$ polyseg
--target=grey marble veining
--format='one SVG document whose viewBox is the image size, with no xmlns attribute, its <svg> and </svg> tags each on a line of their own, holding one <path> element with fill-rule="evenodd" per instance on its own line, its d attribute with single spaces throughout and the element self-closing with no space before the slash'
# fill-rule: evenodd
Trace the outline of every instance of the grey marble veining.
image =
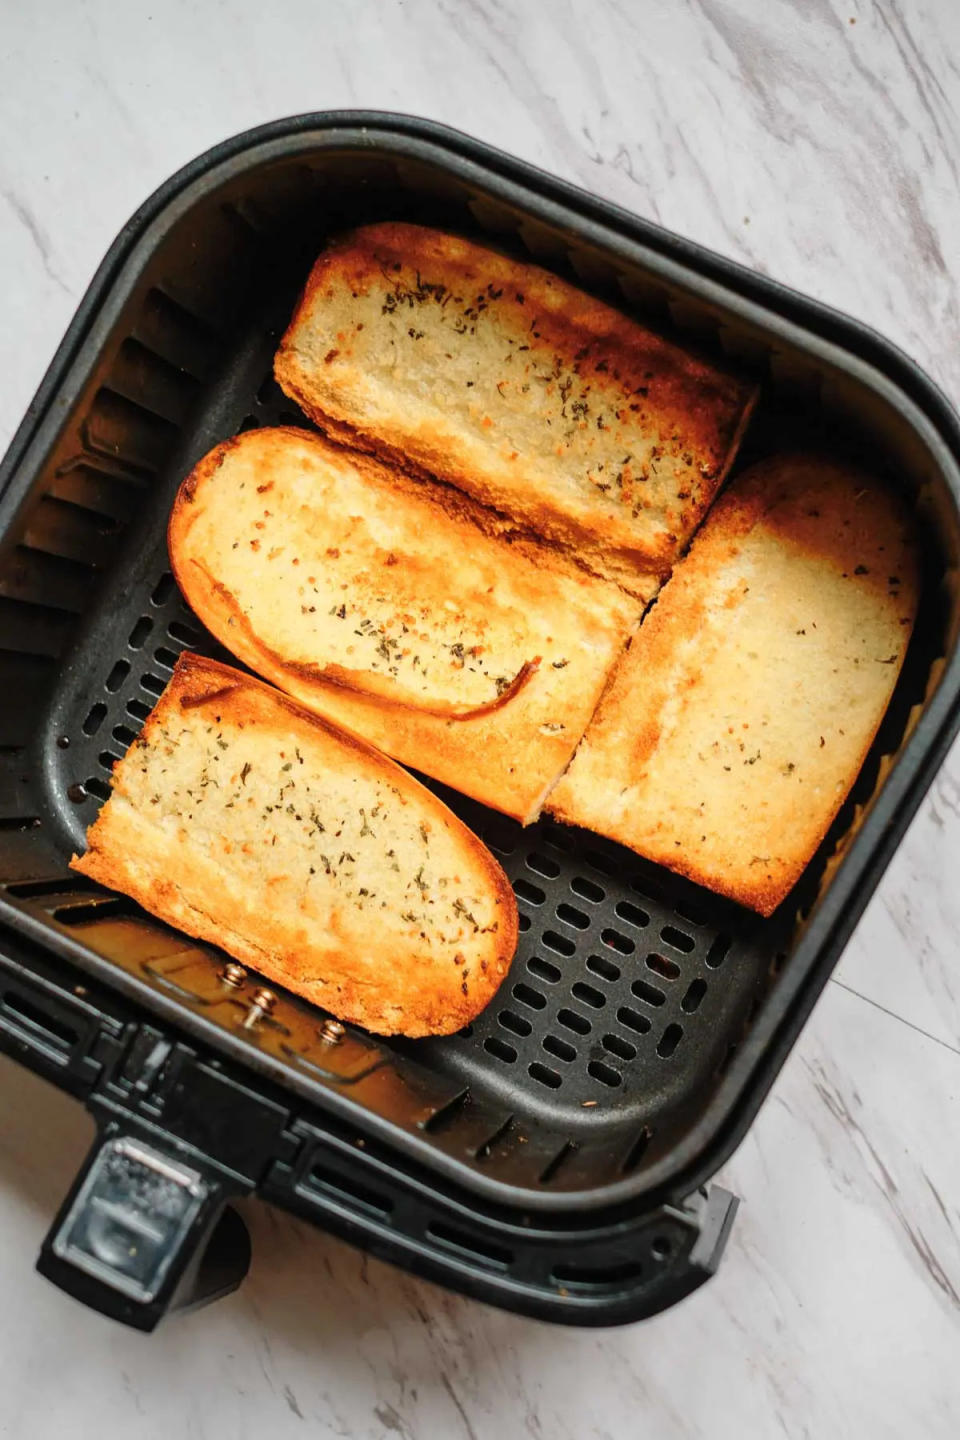
<svg viewBox="0 0 960 1440">
<path fill-rule="evenodd" d="M 238 1296 L 143 1340 L 82 1311 L 32 1275 L 32 1256 L 88 1142 L 87 1122 L 73 1104 L 5 1061 L 0 1069 L 0 1436 L 294 1436 L 308 1433 L 355 1437 L 665 1437 L 955 1437 L 960 1431 L 960 960 L 960 752 L 953 751 L 759 1119 L 721 1178 L 745 1198 L 719 1277 L 690 1301 L 646 1326 L 597 1333 L 567 1332 L 500 1314 L 421 1284 L 263 1206 L 249 1205 L 255 1268 Z M 355 106 L 412 111 L 446 121 L 855 315 L 894 339 L 960 402 L 960 7 L 955 0 L 760 0 L 385 0 L 290 0 L 281 8 L 239 0 L 20 5 L 7 0 L 0 15 L 0 252 L 4 322 L 0 330 L 0 443 L 10 437 L 102 253 L 148 191 L 207 146 L 244 127 L 301 110 Z"/>
</svg>

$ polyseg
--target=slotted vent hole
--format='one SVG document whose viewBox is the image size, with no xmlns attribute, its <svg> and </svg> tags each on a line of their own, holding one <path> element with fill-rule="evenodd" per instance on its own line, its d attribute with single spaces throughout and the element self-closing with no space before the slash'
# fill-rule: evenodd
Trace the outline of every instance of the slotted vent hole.
<svg viewBox="0 0 960 1440">
<path fill-rule="evenodd" d="M 601 1060 L 596 1059 L 589 1062 L 587 1069 L 589 1075 L 607 1087 L 614 1088 L 622 1085 L 622 1076 L 613 1066 Z"/>
<path fill-rule="evenodd" d="M 532 1078 L 550 1089 L 558 1089 L 562 1082 L 562 1077 L 557 1071 L 539 1062 L 532 1062 L 528 1068 L 528 1072 Z"/>
<path fill-rule="evenodd" d="M 105 682 L 105 687 L 109 692 L 114 693 L 120 688 L 130 671 L 130 663 L 124 659 L 120 659 L 113 666 Z"/>
<path fill-rule="evenodd" d="M 572 995 L 576 998 L 596 1009 L 602 1008 L 606 1002 L 606 998 L 604 994 L 594 987 L 584 982 L 576 982 L 572 988 Z"/>
<path fill-rule="evenodd" d="M 550 984 L 557 983 L 561 978 L 561 972 L 559 968 L 538 956 L 531 956 L 527 962 L 527 971 Z"/>
<path fill-rule="evenodd" d="M 193 647 L 203 643 L 203 637 L 199 630 L 181 621 L 174 620 L 167 627 L 169 635 L 175 640 L 185 645 Z"/>
<path fill-rule="evenodd" d="M 637 1056 L 637 1049 L 633 1044 L 614 1033 L 607 1033 L 601 1038 L 601 1043 L 607 1051 L 624 1061 L 631 1061 Z"/>
<path fill-rule="evenodd" d="M 663 992 L 641 979 L 636 979 L 631 986 L 631 990 L 634 996 L 648 1004 L 655 1006 L 660 1006 L 664 1004 L 666 998 Z"/>
<path fill-rule="evenodd" d="M 638 906 L 628 901 L 619 901 L 615 908 L 616 916 L 627 923 L 639 927 L 646 927 L 649 923 L 650 917 L 648 913 Z"/>
<path fill-rule="evenodd" d="M 708 968 L 717 969 L 722 965 L 727 956 L 732 942 L 730 937 L 724 934 L 718 934 L 711 943 L 705 962 Z"/>
<path fill-rule="evenodd" d="M 518 898 L 528 904 L 535 906 L 543 905 L 545 898 L 545 892 L 541 889 L 522 878 L 517 878 L 513 883 L 514 892 Z"/>
<path fill-rule="evenodd" d="M 628 1007 L 620 1007 L 617 1012 L 617 1019 L 619 1023 L 639 1034 L 643 1034 L 649 1031 L 652 1023 L 647 1016 Z"/>
<path fill-rule="evenodd" d="M 112 733 L 115 739 L 121 742 L 124 746 L 129 747 L 136 738 L 136 732 L 129 727 L 123 724 L 118 724 L 113 727 Z"/>
<path fill-rule="evenodd" d="M 154 657 L 157 663 L 165 668 L 172 670 L 175 666 L 179 657 L 179 652 L 172 650 L 165 646 L 160 646 L 154 652 Z"/>
<path fill-rule="evenodd" d="M 126 709 L 129 714 L 141 721 L 145 721 L 151 712 L 151 707 L 135 698 L 127 702 Z"/>
<path fill-rule="evenodd" d="M 151 603 L 158 607 L 165 605 L 175 590 L 175 583 L 171 572 L 165 572 L 158 581 L 151 595 Z"/>
<path fill-rule="evenodd" d="M 522 911 L 518 912 L 518 931 L 525 934 L 531 927 L 531 917 Z"/>
<path fill-rule="evenodd" d="M 601 940 L 608 946 L 623 955 L 631 955 L 635 949 L 634 941 L 618 931 L 608 927 L 601 932 Z"/>
<path fill-rule="evenodd" d="M 553 1056 L 562 1061 L 569 1063 L 576 1059 L 577 1053 L 576 1047 L 568 1041 L 549 1033 L 542 1041 L 542 1048 Z"/>
<path fill-rule="evenodd" d="M 579 930 L 586 929 L 590 923 L 588 916 L 578 909 L 565 903 L 557 905 L 556 916 L 561 922 Z"/>
<path fill-rule="evenodd" d="M 579 897 L 595 904 L 601 903 L 606 897 L 606 892 L 602 887 L 585 878 L 577 876 L 570 881 L 571 888 Z"/>
<path fill-rule="evenodd" d="M 506 1063 L 515 1063 L 518 1053 L 515 1047 L 496 1035 L 491 1035 L 484 1042 L 484 1050 Z"/>
<path fill-rule="evenodd" d="M 707 990 L 707 983 L 701 978 L 697 978 L 691 982 L 681 1001 L 681 1009 L 688 1014 L 694 1013 L 698 1008 Z"/>
<path fill-rule="evenodd" d="M 541 992 L 522 982 L 513 987 L 513 995 L 520 1003 L 534 1010 L 542 1010 L 546 1005 L 546 999 Z"/>
<path fill-rule="evenodd" d="M 129 647 L 136 650 L 142 648 L 153 627 L 153 620 L 147 616 L 141 616 L 137 621 L 130 634 L 128 640 Z"/>
<path fill-rule="evenodd" d="M 694 950 L 696 942 L 691 936 L 673 926 L 666 926 L 660 932 L 663 942 L 684 953 L 689 953 Z"/>
<path fill-rule="evenodd" d="M 167 687 L 163 680 L 148 671 L 141 675 L 140 682 L 142 688 L 159 697 Z"/>
<path fill-rule="evenodd" d="M 498 1019 L 500 1024 L 503 1028 L 520 1037 L 525 1037 L 530 1035 L 532 1028 L 531 1023 L 523 1017 L 510 1010 L 504 1010 L 499 1013 Z"/>
<path fill-rule="evenodd" d="M 564 830 L 555 828 L 545 831 L 542 838 L 545 844 L 565 854 L 573 853 L 576 843 L 573 837 Z"/>
<path fill-rule="evenodd" d="M 91 736 L 96 733 L 107 714 L 107 706 L 102 702 L 97 702 L 92 707 L 83 721 L 81 727 L 85 735 Z"/>
<path fill-rule="evenodd" d="M 586 863 L 603 875 L 613 879 L 617 874 L 618 866 L 608 855 L 598 851 L 587 851 L 584 856 Z"/>
<path fill-rule="evenodd" d="M 682 1026 L 675 1022 L 667 1026 L 657 1046 L 657 1054 L 663 1058 L 668 1058 L 674 1054 L 683 1034 Z"/>
<path fill-rule="evenodd" d="M 554 879 L 559 876 L 561 868 L 557 861 L 539 852 L 533 852 L 527 856 L 527 867 L 545 878 Z"/>
<path fill-rule="evenodd" d="M 610 960 L 602 956 L 592 955 L 587 958 L 586 964 L 587 969 L 609 982 L 613 983 L 620 979 L 621 973 L 620 967 Z"/>
<path fill-rule="evenodd" d="M 658 953 L 654 952 L 646 955 L 645 964 L 647 968 L 668 981 L 675 981 L 682 973 L 677 963 Z"/>
<path fill-rule="evenodd" d="M 581 1036 L 587 1035 L 592 1029 L 591 1023 L 586 1017 L 575 1011 L 565 1007 L 559 1011 L 557 1017 L 558 1022 L 567 1029 Z"/>
<path fill-rule="evenodd" d="M 707 924 L 708 918 L 704 911 L 694 902 L 684 900 L 674 905 L 677 914 L 689 922 L 699 927 Z"/>
<path fill-rule="evenodd" d="M 576 942 L 572 939 L 552 931 L 545 931 L 542 936 L 543 945 L 555 953 L 567 958 L 573 956 L 576 951 Z"/>
</svg>

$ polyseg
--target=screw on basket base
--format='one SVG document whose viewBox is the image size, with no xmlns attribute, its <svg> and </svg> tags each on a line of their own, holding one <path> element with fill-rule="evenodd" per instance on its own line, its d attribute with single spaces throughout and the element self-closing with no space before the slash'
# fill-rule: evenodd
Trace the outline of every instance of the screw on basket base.
<svg viewBox="0 0 960 1440">
<path fill-rule="evenodd" d="M 343 1038 L 345 1034 L 345 1026 L 334 1018 L 326 1018 L 318 1028 L 318 1036 L 327 1044 L 338 1044 Z"/>
<path fill-rule="evenodd" d="M 260 988 L 254 993 L 250 1007 L 243 1021 L 243 1028 L 251 1029 L 267 1014 L 272 1011 L 277 1002 L 277 996 L 267 988 Z"/>
<path fill-rule="evenodd" d="M 242 965 L 232 961 L 224 964 L 218 973 L 218 978 L 222 984 L 234 989 L 241 989 L 247 978 L 247 972 Z"/>
</svg>

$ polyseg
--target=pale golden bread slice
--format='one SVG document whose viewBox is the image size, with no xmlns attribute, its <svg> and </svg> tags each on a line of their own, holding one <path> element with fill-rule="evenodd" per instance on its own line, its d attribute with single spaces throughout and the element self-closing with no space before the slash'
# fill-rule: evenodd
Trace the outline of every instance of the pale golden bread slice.
<svg viewBox="0 0 960 1440">
<path fill-rule="evenodd" d="M 912 533 L 902 507 L 883 486 L 849 467 L 813 456 L 788 456 L 759 464 L 732 485 L 716 506 L 630 646 L 565 777 L 552 793 L 550 811 L 567 822 L 591 828 L 766 915 L 782 901 L 811 859 L 859 772 L 893 692 L 915 618 L 919 574 Z"/>
<path fill-rule="evenodd" d="M 414 225 L 388 222 L 359 229 L 321 253 L 277 354 L 274 369 L 280 386 L 318 423 L 343 439 L 438 476 L 572 552 L 578 561 L 648 600 L 680 554 L 723 481 L 755 399 L 753 384 L 692 355 L 550 273 L 457 237 Z"/>
<path fill-rule="evenodd" d="M 616 585 L 593 577 L 538 543 L 515 537 L 503 523 L 454 490 L 412 479 L 304 430 L 252 430 L 210 452 L 183 484 L 168 526 L 171 563 L 183 593 L 201 620 L 239 659 L 315 710 L 347 725 L 405 763 L 525 822 L 535 817 L 545 794 L 567 765 L 640 610 Z"/>
<path fill-rule="evenodd" d="M 135 899 L 147 909 L 191 935 L 221 946 L 241 961 L 334 1014 L 380 1033 L 416 1036 L 453 1033 L 479 1013 L 493 996 L 512 960 L 517 934 L 516 904 L 506 876 L 484 846 L 438 799 L 385 756 L 308 712 L 246 673 L 185 653 L 139 737 L 113 771 L 113 792 L 87 834 L 88 852 L 71 862 L 74 869 Z"/>
</svg>

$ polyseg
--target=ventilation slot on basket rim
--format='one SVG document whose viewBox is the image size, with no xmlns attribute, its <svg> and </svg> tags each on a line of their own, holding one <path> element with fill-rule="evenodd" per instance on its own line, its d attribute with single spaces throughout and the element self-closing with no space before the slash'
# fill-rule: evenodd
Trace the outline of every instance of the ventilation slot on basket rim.
<svg viewBox="0 0 960 1440">
<path fill-rule="evenodd" d="M 568 1289 L 599 1290 L 611 1290 L 626 1286 L 642 1277 L 646 1267 L 638 1261 L 625 1261 L 614 1265 L 595 1267 L 566 1264 L 555 1267 L 551 1273 L 551 1281 Z"/>
<path fill-rule="evenodd" d="M 539 1177 L 539 1183 L 545 1185 L 550 1184 L 555 1178 L 560 1169 L 566 1162 L 578 1149 L 576 1142 L 568 1140 L 555 1154 L 543 1169 Z"/>
<path fill-rule="evenodd" d="M 508 1136 L 514 1125 L 514 1116 L 510 1114 L 492 1134 L 477 1147 L 474 1153 L 474 1158 L 481 1162 L 489 1157 L 495 1147 Z"/>
<path fill-rule="evenodd" d="M 79 1032 L 56 1017 L 49 1014 L 38 1005 L 18 992 L 10 990 L 0 997 L 0 1021 L 7 1019 L 10 1025 L 27 1029 L 42 1036 L 50 1044 L 65 1055 L 70 1052 L 79 1040 Z"/>
<path fill-rule="evenodd" d="M 508 1248 L 483 1237 L 470 1233 L 445 1221 L 433 1220 L 428 1226 L 425 1233 L 428 1239 L 447 1249 L 484 1266 L 502 1271 L 508 1270 L 513 1262 L 513 1253 Z"/>
<path fill-rule="evenodd" d="M 378 1219 L 388 1220 L 394 1208 L 393 1198 L 326 1162 L 314 1160 L 304 1182 L 308 1187 L 345 1202 L 352 1207 L 356 1206 Z"/>
<path fill-rule="evenodd" d="M 622 1174 L 628 1174 L 638 1166 L 645 1154 L 653 1137 L 651 1128 L 645 1125 L 641 1130 L 637 1138 L 633 1141 L 622 1162 L 620 1167 Z"/>
<path fill-rule="evenodd" d="M 470 1087 L 466 1087 L 437 1108 L 432 1114 L 422 1121 L 419 1128 L 428 1133 L 436 1133 L 446 1128 L 455 1121 L 471 1099 Z"/>
</svg>

